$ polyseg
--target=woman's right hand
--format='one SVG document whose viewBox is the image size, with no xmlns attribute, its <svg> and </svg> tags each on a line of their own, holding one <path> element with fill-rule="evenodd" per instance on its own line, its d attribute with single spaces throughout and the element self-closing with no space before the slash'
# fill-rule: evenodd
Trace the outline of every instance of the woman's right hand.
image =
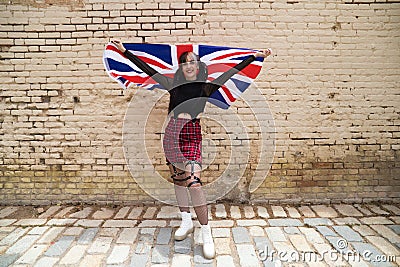
<svg viewBox="0 0 400 267">
<path fill-rule="evenodd" d="M 123 45 L 121 41 L 119 39 L 115 39 L 111 41 L 115 46 L 116 44 L 116 46 L 123 54 L 126 50 Z"/>
</svg>

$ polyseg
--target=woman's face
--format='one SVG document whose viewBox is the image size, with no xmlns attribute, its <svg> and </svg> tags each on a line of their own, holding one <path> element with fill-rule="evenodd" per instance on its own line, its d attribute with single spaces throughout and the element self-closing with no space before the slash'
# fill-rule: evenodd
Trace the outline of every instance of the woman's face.
<svg viewBox="0 0 400 267">
<path fill-rule="evenodd" d="M 187 55 L 186 62 L 182 63 L 182 69 L 184 76 L 186 80 L 193 81 L 197 79 L 197 75 L 199 68 L 199 66 L 196 57 L 193 53 L 190 53 Z"/>
</svg>

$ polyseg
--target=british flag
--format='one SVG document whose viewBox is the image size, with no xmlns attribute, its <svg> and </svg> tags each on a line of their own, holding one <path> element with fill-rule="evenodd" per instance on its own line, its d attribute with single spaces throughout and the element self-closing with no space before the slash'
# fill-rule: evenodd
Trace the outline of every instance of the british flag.
<svg viewBox="0 0 400 267">
<path fill-rule="evenodd" d="M 247 57 L 256 51 L 250 49 L 215 46 L 196 44 L 180 44 L 176 45 L 160 44 L 147 44 L 125 43 L 124 47 L 144 61 L 161 74 L 172 77 L 178 68 L 178 59 L 181 54 L 187 51 L 191 51 L 199 55 L 201 61 L 207 65 L 208 69 L 208 81 L 211 82 L 224 72 L 233 67 Z M 155 81 L 124 56 L 113 43 L 108 43 L 103 54 L 103 60 L 106 70 L 110 77 L 118 82 L 125 89 L 134 84 L 151 90 L 155 88 L 162 88 L 162 86 Z M 240 72 L 236 74 L 208 99 L 212 103 L 220 107 L 226 109 L 247 89 L 260 72 L 262 66 L 263 58 L 258 58 Z"/>
</svg>

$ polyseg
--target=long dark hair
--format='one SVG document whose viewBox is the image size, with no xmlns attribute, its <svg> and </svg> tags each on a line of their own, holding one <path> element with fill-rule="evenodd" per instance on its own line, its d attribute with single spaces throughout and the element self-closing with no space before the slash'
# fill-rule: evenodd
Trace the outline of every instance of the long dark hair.
<svg viewBox="0 0 400 267">
<path fill-rule="evenodd" d="M 199 72 L 198 72 L 196 81 L 200 82 L 204 82 L 206 81 L 208 76 L 208 72 L 207 65 L 203 62 L 201 62 L 199 56 L 196 54 L 192 52 L 185 52 L 180 55 L 178 60 L 179 64 L 179 67 L 174 76 L 174 84 L 177 85 L 182 84 L 187 82 L 184 76 L 182 69 L 182 63 L 184 63 L 188 62 L 188 57 L 189 53 L 192 53 L 195 57 L 199 65 Z"/>
</svg>

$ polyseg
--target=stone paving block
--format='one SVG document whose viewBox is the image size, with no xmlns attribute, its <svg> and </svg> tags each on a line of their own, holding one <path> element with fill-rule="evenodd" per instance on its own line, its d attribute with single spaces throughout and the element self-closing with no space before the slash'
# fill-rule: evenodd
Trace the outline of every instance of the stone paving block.
<svg viewBox="0 0 400 267">
<path fill-rule="evenodd" d="M 257 211 L 258 215 L 262 218 L 268 218 L 270 217 L 268 211 L 265 207 L 261 206 L 257 206 Z"/>
<path fill-rule="evenodd" d="M 39 239 L 37 243 L 51 243 L 60 233 L 64 231 L 65 227 L 57 227 L 53 226 Z"/>
<path fill-rule="evenodd" d="M 168 263 L 169 261 L 170 247 L 167 245 L 155 245 L 152 252 L 151 262 L 154 264 L 161 263 Z"/>
<path fill-rule="evenodd" d="M 87 252 L 90 254 L 105 254 L 110 249 L 111 243 L 113 239 L 112 237 L 97 237 L 91 245 Z"/>
<path fill-rule="evenodd" d="M 313 250 L 310 246 L 305 237 L 301 235 L 289 235 L 289 239 L 292 244 L 296 249 L 297 251 L 308 252 L 313 251 Z"/>
<path fill-rule="evenodd" d="M 66 251 L 70 246 L 74 240 L 74 236 L 62 236 L 61 238 L 57 240 L 54 244 L 52 244 L 49 248 L 44 254 L 44 256 L 53 257 L 57 257 L 65 253 Z"/>
<path fill-rule="evenodd" d="M 30 235 L 41 235 L 45 233 L 49 228 L 48 226 L 39 226 L 35 227 L 26 234 Z"/>
<path fill-rule="evenodd" d="M 303 217 L 311 218 L 316 217 L 315 213 L 312 211 L 310 207 L 306 206 L 302 206 L 298 208 L 300 212 L 305 216 Z"/>
<path fill-rule="evenodd" d="M 81 219 L 77 221 L 76 221 L 74 225 L 75 226 L 92 227 L 99 227 L 103 222 L 103 220 L 99 220 L 85 219 Z"/>
<path fill-rule="evenodd" d="M 143 207 L 134 207 L 128 216 L 128 219 L 138 219 L 143 211 Z"/>
<path fill-rule="evenodd" d="M 116 245 L 111 252 L 111 253 L 107 259 L 106 263 L 109 264 L 121 264 L 128 258 L 130 250 L 130 246 L 128 245 Z"/>
<path fill-rule="evenodd" d="M 38 235 L 28 235 L 24 236 L 11 246 L 6 252 L 8 254 L 23 254 L 28 248 L 32 246 L 39 237 Z"/>
<path fill-rule="evenodd" d="M 89 229 L 85 229 L 81 236 L 78 238 L 77 243 L 80 244 L 87 244 L 91 243 L 94 238 L 96 235 L 99 229 L 97 228 L 87 228 Z"/>
<path fill-rule="evenodd" d="M 164 220 L 144 220 L 137 226 L 140 227 L 166 227 L 167 225 L 166 221 Z"/>
<path fill-rule="evenodd" d="M 287 217 L 287 215 L 283 208 L 284 207 L 278 206 L 271 206 L 272 212 L 274 217 Z"/>
<path fill-rule="evenodd" d="M 171 267 L 176 267 L 191 266 L 191 256 L 189 255 L 174 254 L 172 260 Z"/>
<path fill-rule="evenodd" d="M 14 207 L 10 206 L 9 207 L 5 207 L 5 208 L 0 210 L 0 217 L 1 219 L 6 217 L 14 213 L 18 210 L 18 207 Z"/>
<path fill-rule="evenodd" d="M 387 205 L 382 205 L 383 208 L 391 212 L 395 215 L 396 215 L 400 216 L 400 208 L 397 207 L 393 205 L 385 204 Z"/>
<path fill-rule="evenodd" d="M 397 257 L 396 261 L 400 266 L 400 260 L 399 256 L 398 258 L 399 252 L 396 247 L 387 241 L 382 237 L 378 236 L 366 236 L 366 239 L 380 250 L 386 255 L 388 256 L 391 255 L 396 255 Z"/>
<path fill-rule="evenodd" d="M 99 210 L 95 211 L 93 215 L 92 214 L 93 219 L 107 219 L 112 218 L 115 212 L 113 209 L 106 208 L 102 208 Z"/>
<path fill-rule="evenodd" d="M 388 215 L 390 214 L 386 211 L 382 210 L 379 206 L 370 204 L 366 206 L 374 213 L 380 215 Z"/>
<path fill-rule="evenodd" d="M 355 217 L 359 217 L 364 215 L 354 207 L 354 206 L 346 204 L 342 204 L 340 205 L 334 205 L 334 206 L 340 214 L 345 215 L 343 216 Z"/>
<path fill-rule="evenodd" d="M 38 216 L 38 218 L 48 218 L 52 216 L 61 209 L 63 208 L 60 206 L 52 206 L 50 207 L 43 213 Z"/>
<path fill-rule="evenodd" d="M 236 246 L 240 262 L 240 266 L 243 267 L 250 267 L 259 266 L 259 260 L 256 252 L 253 246 L 254 245 L 246 244 L 236 244 Z"/>
<path fill-rule="evenodd" d="M 309 242 L 310 241 L 312 244 L 317 243 L 323 243 L 325 242 L 321 235 L 314 229 L 313 228 L 299 227 L 298 229 L 302 232 Z"/>
<path fill-rule="evenodd" d="M 162 206 L 160 210 L 157 215 L 157 218 L 160 219 L 179 219 L 181 218 L 178 207 L 173 206 Z"/>
<path fill-rule="evenodd" d="M 0 267 L 6 267 L 10 266 L 17 260 L 20 255 L 18 254 L 5 254 L 1 255 L 0 253 Z"/>
<path fill-rule="evenodd" d="M 73 265 L 78 265 L 80 261 L 83 257 L 86 251 L 87 247 L 86 245 L 74 245 L 76 246 L 72 246 L 71 248 L 60 261 L 60 264 Z"/>
<path fill-rule="evenodd" d="M 17 228 L 12 232 L 10 233 L 0 241 L 0 245 L 10 245 L 14 243 L 22 236 L 31 229 L 29 228 Z"/>
<path fill-rule="evenodd" d="M 296 208 L 292 207 L 286 207 L 286 209 L 289 215 L 289 217 L 294 218 L 300 218 L 301 216 L 299 212 L 298 212 Z"/>
<path fill-rule="evenodd" d="M 359 204 L 354 204 L 353 206 L 356 208 L 362 213 L 367 216 L 370 216 L 374 214 L 370 211 L 370 210 Z"/>
<path fill-rule="evenodd" d="M 0 227 L 3 227 L 8 226 L 12 224 L 18 220 L 14 219 L 1 219 L 0 222 Z"/>
<path fill-rule="evenodd" d="M 379 217 L 369 217 L 361 218 L 360 220 L 363 224 L 372 225 L 376 224 L 379 225 L 393 224 L 393 222 L 387 218 L 385 217 L 377 216 Z"/>
<path fill-rule="evenodd" d="M 251 236 L 265 236 L 265 233 L 262 227 L 258 226 L 253 226 L 249 227 L 249 232 Z"/>
<path fill-rule="evenodd" d="M 120 228 L 101 228 L 98 234 L 99 236 L 103 236 L 116 237 L 118 233 L 120 230 Z"/>
<path fill-rule="evenodd" d="M 114 219 L 122 219 L 126 217 L 130 209 L 130 207 L 129 206 L 125 206 L 125 207 L 120 208 L 114 217 Z"/>
<path fill-rule="evenodd" d="M 162 245 L 167 245 L 171 239 L 172 233 L 172 228 L 161 228 L 158 235 L 157 236 L 156 243 Z"/>
<path fill-rule="evenodd" d="M 66 215 L 67 214 L 75 208 L 74 206 L 70 206 L 72 207 L 68 207 L 64 208 L 55 215 L 54 214 L 53 218 L 64 218 Z"/>
<path fill-rule="evenodd" d="M 393 265 L 389 263 L 389 265 L 388 265 L 383 262 L 375 262 L 373 261 L 377 258 L 375 257 L 379 257 L 384 254 L 380 251 L 374 246 L 368 243 L 360 242 L 352 242 L 351 244 L 355 251 L 358 252 L 361 257 L 365 258 L 369 262 L 370 266 L 386 266 L 393 266 Z"/>
<path fill-rule="evenodd" d="M 212 232 L 212 236 L 217 238 L 220 237 L 230 237 L 230 228 L 211 228 Z"/>
<path fill-rule="evenodd" d="M 298 227 L 284 227 L 283 229 L 285 233 L 293 235 L 296 234 L 301 234 L 301 233 Z"/>
<path fill-rule="evenodd" d="M 331 220 L 333 220 L 335 224 L 342 225 L 360 225 L 361 223 L 358 219 L 351 217 L 348 217 L 344 218 L 335 218 Z"/>
<path fill-rule="evenodd" d="M 157 207 L 148 207 L 143 216 L 144 219 L 148 219 L 153 218 L 157 211 Z"/>
<path fill-rule="evenodd" d="M 196 267 L 199 264 L 209 264 L 213 263 L 213 260 L 211 259 L 207 259 L 203 257 L 202 249 L 202 245 L 196 245 L 194 248 L 194 255 L 193 259 Z"/>
<path fill-rule="evenodd" d="M 328 266 L 348 266 L 347 262 L 344 261 L 342 257 L 337 257 L 331 256 L 330 253 L 334 251 L 330 245 L 324 242 L 325 243 L 317 243 L 313 244 L 314 248 L 315 248 L 319 255 L 319 259 L 320 259 L 326 262 Z"/>
<path fill-rule="evenodd" d="M 147 266 L 147 264 L 150 260 L 150 253 L 149 251 L 146 253 L 138 254 L 134 253 L 131 258 L 129 267 L 140 267 Z"/>
<path fill-rule="evenodd" d="M 232 252 L 230 246 L 230 242 L 231 244 L 230 238 L 214 238 L 214 239 L 216 254 L 220 255 L 224 255 L 224 254 L 228 255 L 232 255 Z"/>
<path fill-rule="evenodd" d="M 192 240 L 191 238 L 187 238 L 181 241 L 174 241 L 174 249 L 175 253 L 184 254 L 190 254 L 192 250 Z"/>
<path fill-rule="evenodd" d="M 239 206 L 231 206 L 230 209 L 230 217 L 234 219 L 240 219 L 242 217 Z"/>
<path fill-rule="evenodd" d="M 389 228 L 393 230 L 396 234 L 400 235 L 400 225 L 388 225 Z"/>
<path fill-rule="evenodd" d="M 319 232 L 325 237 L 330 236 L 337 236 L 337 234 L 331 230 L 331 229 L 326 226 L 322 225 L 318 226 L 316 226 L 316 228 L 318 231 Z"/>
<path fill-rule="evenodd" d="M 392 243 L 400 243 L 400 238 L 398 234 L 397 234 L 391 229 L 384 225 L 371 225 L 372 230 L 373 229 L 379 234 L 387 239 Z"/>
<path fill-rule="evenodd" d="M 126 244 L 134 244 L 135 241 L 137 237 L 139 230 L 138 228 L 124 228 L 119 235 L 118 240 L 117 238 L 116 243 L 121 244 L 119 243 Z"/>
<path fill-rule="evenodd" d="M 244 209 L 244 214 L 245 218 L 246 218 L 250 219 L 255 217 L 255 213 L 253 207 L 251 206 L 245 206 Z"/>
<path fill-rule="evenodd" d="M 263 255 L 259 253 L 264 253 L 265 256 L 269 256 L 270 254 L 274 249 L 272 242 L 266 237 L 254 237 L 253 239 L 255 244 L 255 248 L 257 252 L 260 256 Z"/>
<path fill-rule="evenodd" d="M 280 241 L 284 242 L 287 240 L 284 233 L 281 228 L 277 227 L 266 227 L 265 230 L 270 241 L 271 240 L 272 242 L 276 242 Z"/>
<path fill-rule="evenodd" d="M 128 227 L 131 228 L 136 226 L 137 221 L 135 220 L 106 220 L 104 224 L 103 223 L 103 227 L 107 227 L 122 228 Z"/>
<path fill-rule="evenodd" d="M 9 233 L 13 231 L 18 227 L 15 226 L 3 226 L 5 227 L 0 227 L 0 235 L 1 233 L 4 238 L 8 233 Z"/>
<path fill-rule="evenodd" d="M 327 236 L 326 238 L 333 247 L 333 248 L 342 253 L 346 253 L 346 254 L 350 253 L 349 243 L 341 237 L 335 236 Z"/>
<path fill-rule="evenodd" d="M 232 220 L 219 220 L 215 221 L 209 221 L 210 227 L 212 228 L 216 228 L 220 227 L 224 228 L 229 227 L 233 227 L 234 223 L 234 221 Z"/>
<path fill-rule="evenodd" d="M 39 259 L 34 266 L 35 267 L 45 267 L 43 266 L 50 267 L 55 266 L 55 265 L 59 260 L 59 258 L 55 257 L 43 257 Z"/>
<path fill-rule="evenodd" d="M 78 219 L 51 219 L 45 224 L 51 226 L 57 225 L 55 226 L 70 226 L 74 224 L 77 220 Z"/>
<path fill-rule="evenodd" d="M 293 226 L 293 227 L 297 226 L 302 226 L 303 224 L 300 220 L 296 219 L 287 218 L 285 219 L 268 219 L 268 222 L 270 226 Z"/>
<path fill-rule="evenodd" d="M 155 234 L 156 228 L 144 228 L 140 229 L 140 234 L 143 235 L 149 235 L 154 236 Z"/>
<path fill-rule="evenodd" d="M 71 214 L 67 217 L 71 218 L 75 218 L 84 219 L 88 218 L 91 213 L 92 213 L 93 209 L 92 207 L 85 207 L 84 209 Z"/>
<path fill-rule="evenodd" d="M 372 235 L 376 235 L 378 234 L 369 227 L 370 226 L 364 225 L 356 225 L 352 227 L 354 228 L 353 229 L 359 233 L 363 236 Z"/>
<path fill-rule="evenodd" d="M 221 255 L 216 257 L 216 261 L 217 267 L 235 267 L 234 260 L 231 255 Z M 189 266 L 188 264 L 187 266 Z"/>
<path fill-rule="evenodd" d="M 302 221 L 304 221 L 304 224 L 312 226 L 325 225 L 333 225 L 333 223 L 330 219 L 326 218 L 306 218 Z"/>
<path fill-rule="evenodd" d="M 64 235 L 69 235 L 78 236 L 83 232 L 84 228 L 82 227 L 70 227 L 65 230 Z"/>
<path fill-rule="evenodd" d="M 234 227 L 233 229 L 232 227 L 232 232 L 234 241 L 236 244 L 243 243 L 250 243 L 251 241 L 249 234 L 246 228 L 242 227 Z"/>
<path fill-rule="evenodd" d="M 265 220 L 261 219 L 251 219 L 249 220 L 237 220 L 236 222 L 238 226 L 248 227 L 249 226 L 266 226 L 267 224 L 267 222 Z"/>
<path fill-rule="evenodd" d="M 218 218 L 227 218 L 227 213 L 225 209 L 225 206 L 222 204 L 218 204 L 216 205 L 215 206 L 216 210 L 215 212 L 215 216 Z"/>
<path fill-rule="evenodd" d="M 83 259 L 80 263 L 79 267 L 97 267 L 102 266 L 103 258 L 104 260 L 105 255 L 85 255 Z"/>
<path fill-rule="evenodd" d="M 333 226 L 333 229 L 341 236 L 347 241 L 349 242 L 353 241 L 358 242 L 362 242 L 363 240 L 361 236 L 356 232 L 348 226 Z"/>
<path fill-rule="evenodd" d="M 14 223 L 14 225 L 23 226 L 38 226 L 43 225 L 45 224 L 47 220 L 45 219 L 21 219 Z"/>
<path fill-rule="evenodd" d="M 30 248 L 30 249 L 26 251 L 24 255 L 19 258 L 15 263 L 18 264 L 26 264 L 32 266 L 42 253 L 46 250 L 47 246 L 48 245 L 35 245 Z M 0 260 L 1 262 L 1 257 Z"/>
<path fill-rule="evenodd" d="M 337 212 L 331 207 L 324 205 L 312 205 L 311 208 L 316 212 L 319 217 L 326 218 L 333 218 L 338 216 Z"/>
<path fill-rule="evenodd" d="M 389 217 L 390 219 L 391 220 L 396 224 L 399 224 L 400 226 L 400 216 L 393 216 Z"/>
<path fill-rule="evenodd" d="M 138 242 L 138 243 L 135 249 L 135 254 L 146 254 L 150 253 L 152 247 L 151 243 L 145 242 Z"/>
</svg>

